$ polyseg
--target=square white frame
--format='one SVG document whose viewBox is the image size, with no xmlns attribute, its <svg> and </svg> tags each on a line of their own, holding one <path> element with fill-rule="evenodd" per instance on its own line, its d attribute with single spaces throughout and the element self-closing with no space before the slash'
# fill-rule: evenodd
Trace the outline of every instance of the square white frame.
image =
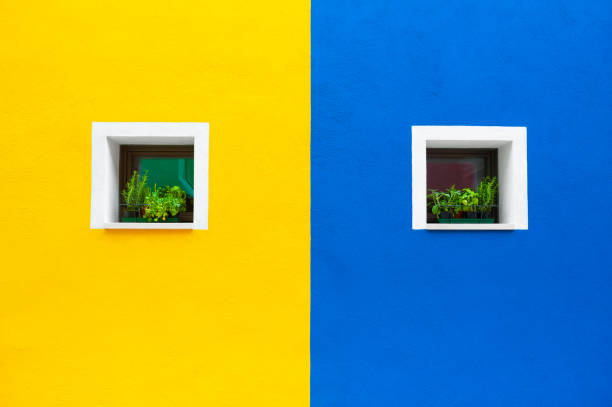
<svg viewBox="0 0 612 407">
<path fill-rule="evenodd" d="M 174 123 L 152 122 L 92 122 L 92 171 L 91 214 L 90 225 L 91 229 L 208 229 L 209 141 L 209 123 Z M 119 223 L 119 166 L 121 145 L 194 145 L 194 216 L 193 223 Z"/>
<path fill-rule="evenodd" d="M 528 229 L 527 180 L 527 127 L 471 126 L 412 126 L 412 228 L 434 230 L 501 230 Z M 426 151 L 428 147 L 433 148 L 498 148 L 499 210 L 500 224 L 451 224 L 427 223 L 427 181 Z"/>
</svg>

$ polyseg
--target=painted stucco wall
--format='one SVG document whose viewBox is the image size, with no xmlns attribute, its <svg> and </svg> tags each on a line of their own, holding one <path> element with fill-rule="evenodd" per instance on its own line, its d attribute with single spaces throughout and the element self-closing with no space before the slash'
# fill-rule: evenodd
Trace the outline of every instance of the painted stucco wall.
<svg viewBox="0 0 612 407">
<path fill-rule="evenodd" d="M 0 5 L 0 111 L 1 174 L 0 359 L 0 406 L 308 406 L 309 393 L 309 46 L 309 2 L 268 0 L 255 2 L 226 0 L 198 2 L 123 1 L 35 2 L 2 1 Z M 109 231 L 89 229 L 92 121 L 210 122 L 210 206 L 208 231 Z"/>
<path fill-rule="evenodd" d="M 312 243 L 311 406 L 610 406 L 612 402 L 612 264 L 610 252 L 610 130 L 612 126 L 612 4 L 608 1 L 477 1 L 407 0 L 369 1 L 312 0 Z M 437 124 L 527 126 L 529 230 L 510 232 L 436 232 L 411 230 L 411 126 Z"/>
</svg>

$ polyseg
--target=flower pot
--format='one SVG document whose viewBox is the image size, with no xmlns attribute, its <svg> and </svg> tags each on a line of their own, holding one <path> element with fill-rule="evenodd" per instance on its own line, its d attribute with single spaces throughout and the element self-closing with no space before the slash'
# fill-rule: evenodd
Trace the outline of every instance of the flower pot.
<svg viewBox="0 0 612 407">
<path fill-rule="evenodd" d="M 480 212 L 480 217 L 483 218 L 489 218 L 493 217 L 492 214 L 492 210 L 488 209 Z"/>
<path fill-rule="evenodd" d="M 449 223 L 446 221 L 450 221 L 452 217 L 452 216 L 451 212 L 446 211 L 442 211 L 439 215 L 438 220 L 440 223 Z"/>
<path fill-rule="evenodd" d="M 440 218 L 438 223 L 442 223 L 465 224 L 472 224 L 491 223 L 495 223 L 495 219 L 491 218 L 462 218 L 458 219 L 456 218 L 452 218 L 444 219 Z"/>
<path fill-rule="evenodd" d="M 174 223 L 179 222 L 179 221 L 178 217 L 168 217 L 164 220 L 160 219 L 156 222 L 153 219 L 137 217 L 122 217 L 120 222 L 145 223 L 151 222 L 155 223 Z"/>
<path fill-rule="evenodd" d="M 441 223 L 445 223 L 466 224 L 473 224 L 490 223 L 494 223 L 495 220 L 492 218 L 464 218 L 458 219 L 454 218 L 456 219 L 444 219 L 446 220 L 439 222 Z"/>
</svg>

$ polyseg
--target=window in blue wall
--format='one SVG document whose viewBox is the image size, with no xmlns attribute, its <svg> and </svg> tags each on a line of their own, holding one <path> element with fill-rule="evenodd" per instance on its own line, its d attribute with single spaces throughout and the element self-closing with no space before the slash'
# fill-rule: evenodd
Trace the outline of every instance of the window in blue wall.
<svg viewBox="0 0 612 407">
<path fill-rule="evenodd" d="M 427 159 L 428 223 L 496 223 L 498 218 L 497 198 L 486 187 L 493 187 L 496 192 L 497 174 L 497 149 L 453 149 L 427 148 Z M 483 191 L 478 191 L 481 186 Z"/>
</svg>

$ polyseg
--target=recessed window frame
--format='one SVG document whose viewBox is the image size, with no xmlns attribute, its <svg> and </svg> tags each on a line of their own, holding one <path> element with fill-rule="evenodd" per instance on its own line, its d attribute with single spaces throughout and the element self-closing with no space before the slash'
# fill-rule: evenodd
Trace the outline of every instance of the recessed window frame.
<svg viewBox="0 0 612 407">
<path fill-rule="evenodd" d="M 208 174 L 209 152 L 209 123 L 193 123 L 93 122 L 92 127 L 92 192 L 90 228 L 95 229 L 197 229 L 204 230 L 208 229 Z M 163 223 L 145 222 L 141 223 L 119 222 L 119 203 L 121 178 L 120 173 L 120 153 L 122 145 L 181 146 L 193 146 L 194 168 L 194 183 L 193 222 Z"/>
<path fill-rule="evenodd" d="M 412 228 L 416 230 L 420 229 L 433 230 L 505 230 L 528 229 L 527 168 L 527 127 L 479 126 L 412 126 Z M 427 224 L 427 187 L 426 154 L 427 148 L 493 148 L 498 150 L 499 198 L 499 223 L 491 224 Z"/>
</svg>

